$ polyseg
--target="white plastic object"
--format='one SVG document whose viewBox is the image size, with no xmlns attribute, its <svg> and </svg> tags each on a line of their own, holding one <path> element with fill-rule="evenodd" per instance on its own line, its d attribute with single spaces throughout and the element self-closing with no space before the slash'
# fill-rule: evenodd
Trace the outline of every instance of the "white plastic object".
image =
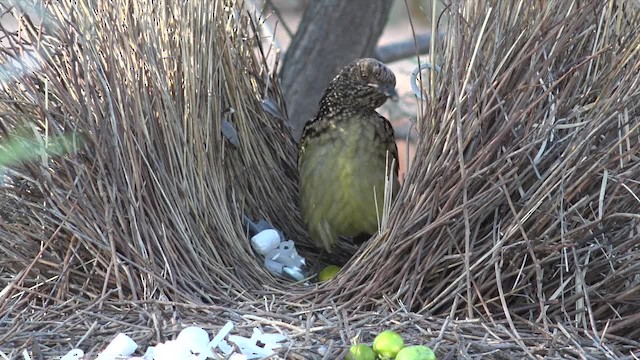
<svg viewBox="0 0 640 360">
<path fill-rule="evenodd" d="M 283 270 L 284 274 L 288 275 L 291 278 L 297 281 L 303 281 L 305 277 L 303 273 L 297 268 L 292 268 L 285 266 L 284 266 L 282 270 Z"/>
<path fill-rule="evenodd" d="M 257 328 L 253 328 L 253 334 L 251 338 L 261 342 L 261 343 L 265 344 L 265 348 L 276 349 L 281 347 L 283 345 L 279 343 L 287 339 L 287 337 L 281 334 L 275 334 L 263 333 Z"/>
<path fill-rule="evenodd" d="M 258 346 L 254 340 L 248 339 L 244 337 L 232 335 L 229 337 L 229 341 L 234 342 L 244 356 L 245 355 L 248 360 L 264 358 L 272 356 L 275 353 L 271 350 Z"/>
<path fill-rule="evenodd" d="M 255 225 L 258 230 L 258 232 L 268 229 L 274 229 L 273 225 L 267 221 L 263 219 L 260 219 Z M 282 234 L 278 233 L 280 234 L 280 238 L 282 239 Z"/>
<path fill-rule="evenodd" d="M 161 343 L 155 346 L 154 351 L 154 360 L 165 360 L 188 359 L 193 359 L 192 353 L 186 345 L 176 340 L 171 340 L 164 343 Z"/>
<path fill-rule="evenodd" d="M 229 360 L 248 360 L 246 356 L 243 354 L 233 353 L 229 358 Z"/>
<path fill-rule="evenodd" d="M 232 353 L 234 349 L 226 340 L 222 340 L 218 345 L 217 347 L 223 354 L 228 355 Z"/>
<path fill-rule="evenodd" d="M 275 260 L 272 260 L 268 258 L 265 258 L 264 264 L 267 269 L 267 270 L 276 275 L 281 276 L 279 275 L 284 275 L 284 270 L 283 272 L 284 265 Z"/>
<path fill-rule="evenodd" d="M 148 347 L 146 351 L 142 358 L 145 360 L 153 360 L 155 356 L 155 347 L 151 346 L 152 347 Z"/>
<path fill-rule="evenodd" d="M 210 343 L 209 334 L 202 328 L 196 326 L 192 326 L 184 329 L 179 333 L 175 341 L 185 346 L 192 354 L 199 354 L 198 358 L 205 359 L 209 357 L 213 358 L 213 354 L 209 344 Z"/>
<path fill-rule="evenodd" d="M 278 248 L 270 251 L 265 257 L 266 258 L 275 261 L 284 265 L 290 268 L 295 269 L 301 270 L 305 263 L 305 259 L 298 254 L 295 247 L 295 243 L 291 240 L 287 240 L 280 243 Z"/>
<path fill-rule="evenodd" d="M 280 348 L 283 345 L 279 342 L 286 340 L 286 336 L 279 334 L 263 334 L 258 328 L 254 328 L 252 336 L 248 339 L 244 337 L 231 335 L 229 336 L 229 340 L 237 345 L 242 354 L 246 356 L 247 360 L 257 359 L 274 355 L 275 353 L 274 349 Z M 257 346 L 259 341 L 263 346 Z"/>
<path fill-rule="evenodd" d="M 27 350 L 25 349 L 23 349 L 22 354 L 24 360 L 31 360 L 31 358 Z M 0 349 L 0 357 L 1 357 L 6 360 L 7 358 L 8 360 L 8 356 L 6 356 Z M 0 175 L 1 177 L 1 172 Z"/>
<path fill-rule="evenodd" d="M 417 98 L 425 100 L 428 98 L 423 97 L 422 92 L 420 88 L 417 83 L 418 74 L 425 69 L 432 69 L 439 74 L 441 71 L 441 67 L 436 64 L 435 65 L 428 62 L 424 62 L 419 66 L 414 69 L 410 77 L 410 83 L 412 91 Z M 423 79 L 430 79 L 426 75 Z"/>
<path fill-rule="evenodd" d="M 234 147 L 239 147 L 239 140 L 238 133 L 233 124 L 227 120 L 223 120 L 222 122 L 222 126 L 221 131 L 224 137 L 228 139 L 232 145 L 236 146 Z"/>
<path fill-rule="evenodd" d="M 218 332 L 214 338 L 210 341 L 207 347 L 211 350 L 211 351 L 219 346 L 219 345 L 234 327 L 232 322 L 228 321 Z"/>
<path fill-rule="evenodd" d="M 267 229 L 261 231 L 255 235 L 251 239 L 251 243 L 254 250 L 258 253 L 264 256 L 271 251 L 278 248 L 281 242 L 280 235 L 277 230 L 271 229 Z"/>
<path fill-rule="evenodd" d="M 114 359 L 117 357 L 128 357 L 132 355 L 138 347 L 134 340 L 125 334 L 121 333 L 118 333 L 102 352 L 98 355 L 97 360 L 107 360 Z"/>
<path fill-rule="evenodd" d="M 84 355 L 84 351 L 80 349 L 72 349 L 59 360 L 77 360 L 81 359 Z"/>
</svg>

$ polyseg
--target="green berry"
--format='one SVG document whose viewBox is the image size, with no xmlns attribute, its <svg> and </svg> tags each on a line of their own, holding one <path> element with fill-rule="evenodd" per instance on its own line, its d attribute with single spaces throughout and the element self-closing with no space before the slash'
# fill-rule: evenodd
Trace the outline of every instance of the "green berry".
<svg viewBox="0 0 640 360">
<path fill-rule="evenodd" d="M 373 345 L 373 351 L 379 355 L 383 359 L 391 359 L 395 358 L 398 353 L 404 346 L 404 342 L 401 336 L 397 333 L 393 331 L 389 330 L 385 330 L 377 335 L 374 340 Z"/>
<path fill-rule="evenodd" d="M 376 356 L 372 349 L 368 345 L 362 344 L 357 344 L 351 346 L 345 360 L 375 360 Z"/>
<path fill-rule="evenodd" d="M 415 345 L 413 346 L 409 346 L 404 348 L 397 353 L 395 360 L 436 360 L 435 353 L 429 347 L 421 345 Z"/>
<path fill-rule="evenodd" d="M 326 267 L 319 273 L 318 278 L 320 282 L 324 282 L 333 279 L 341 269 L 339 266 L 333 265 L 329 265 Z"/>
</svg>

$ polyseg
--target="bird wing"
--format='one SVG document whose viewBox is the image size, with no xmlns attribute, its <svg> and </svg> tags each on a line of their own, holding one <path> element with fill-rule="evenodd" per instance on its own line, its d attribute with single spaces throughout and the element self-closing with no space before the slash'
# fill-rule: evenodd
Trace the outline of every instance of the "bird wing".
<svg viewBox="0 0 640 360">
<path fill-rule="evenodd" d="M 383 116 L 376 112 L 376 114 L 381 122 L 383 123 L 383 127 L 381 128 L 382 134 L 380 134 L 384 142 L 386 149 L 390 154 L 389 161 L 395 160 L 394 173 L 397 178 L 397 174 L 398 176 L 399 162 L 398 151 L 395 139 L 395 134 L 392 126 L 390 122 Z"/>
</svg>

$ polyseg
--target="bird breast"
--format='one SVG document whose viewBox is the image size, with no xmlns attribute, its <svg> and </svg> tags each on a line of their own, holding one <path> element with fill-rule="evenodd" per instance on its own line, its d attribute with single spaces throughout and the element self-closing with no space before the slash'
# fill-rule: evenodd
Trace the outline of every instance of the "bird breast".
<svg viewBox="0 0 640 360">
<path fill-rule="evenodd" d="M 354 236 L 363 233 L 376 233 L 378 226 L 378 218 L 382 211 L 385 177 L 385 165 L 387 161 L 387 151 L 381 130 L 383 125 L 377 117 L 353 117 L 349 119 L 330 120 L 322 132 L 315 134 L 314 138 L 307 140 L 300 164 L 302 210 L 303 216 L 312 227 L 315 222 L 326 221 L 335 235 Z"/>
</svg>

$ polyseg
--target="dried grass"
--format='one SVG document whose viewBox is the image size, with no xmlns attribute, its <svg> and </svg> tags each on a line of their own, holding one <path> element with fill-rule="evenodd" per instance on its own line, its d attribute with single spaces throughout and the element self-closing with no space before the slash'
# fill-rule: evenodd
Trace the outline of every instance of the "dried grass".
<svg viewBox="0 0 640 360">
<path fill-rule="evenodd" d="M 368 306 L 373 302 L 362 302 L 363 295 L 376 300 L 386 293 L 390 299 L 420 313 L 497 320 L 534 322 L 546 330 L 558 323 L 574 326 L 599 339 L 615 333 L 637 339 L 640 304 L 640 212 L 640 171 L 639 70 L 640 20 L 636 6 L 626 2 L 593 2 L 540 2 L 532 7 L 522 2 L 455 9 L 445 42 L 436 57 L 444 69 L 436 76 L 435 99 L 425 105 L 423 121 L 417 124 L 421 134 L 414 167 L 409 174 L 390 219 L 390 229 L 352 261 L 348 273 L 335 285 L 328 285 L 318 299 L 332 299 L 346 308 Z"/>
<path fill-rule="evenodd" d="M 0 202 L 0 284 L 0 348 L 14 357 L 23 347 L 50 356 L 77 346 L 96 351 L 117 332 L 127 332 L 141 343 L 156 343 L 191 322 L 214 328 L 231 319 L 247 334 L 252 326 L 276 328 L 290 335 L 293 344 L 284 357 L 298 359 L 339 356 L 357 333 L 366 342 L 381 328 L 399 328 L 411 342 L 436 346 L 440 358 L 631 358 L 640 354 L 638 323 L 640 310 L 640 85 L 640 9 L 629 1 L 545 2 L 470 1 L 450 5 L 446 37 L 431 57 L 441 65 L 430 100 L 420 106 L 417 157 L 390 215 L 388 229 L 357 252 L 336 280 L 313 289 L 272 278 L 250 250 L 241 217 L 266 218 L 307 249 L 296 208 L 295 145 L 281 121 L 264 107 L 262 102 L 284 107 L 277 80 L 269 71 L 248 13 L 234 2 L 113 1 L 108 3 L 88 1 L 51 3 L 42 26 L 24 27 L 18 34 L 5 34 L 15 43 L 1 54 L 3 64 L 16 60 L 35 43 L 41 65 L 31 65 L 30 77 L 16 71 L 2 85 L 0 96 L 0 136 L 5 139 L 25 125 L 36 139 L 77 132 L 86 142 L 77 155 L 48 157 L 11 168 Z M 238 147 L 221 136 L 221 125 L 226 119 L 238 130 Z"/>
</svg>

